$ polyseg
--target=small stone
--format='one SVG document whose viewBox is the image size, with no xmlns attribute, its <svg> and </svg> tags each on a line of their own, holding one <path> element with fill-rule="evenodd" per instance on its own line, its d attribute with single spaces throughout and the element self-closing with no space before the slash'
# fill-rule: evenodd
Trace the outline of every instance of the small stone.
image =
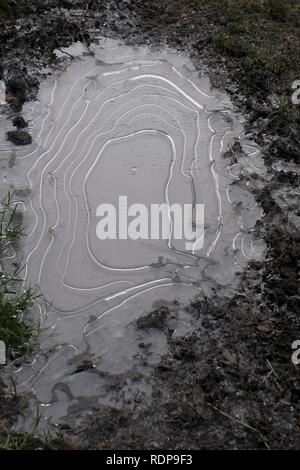
<svg viewBox="0 0 300 470">
<path fill-rule="evenodd" d="M 268 320 L 265 320 L 257 325 L 257 329 L 261 332 L 267 333 L 271 333 L 272 332 L 274 327 L 272 321 Z"/>
<path fill-rule="evenodd" d="M 137 345 L 141 348 L 143 349 L 147 349 L 153 344 L 150 342 L 146 343 L 142 342 L 141 342 Z"/>
<path fill-rule="evenodd" d="M 13 126 L 14 126 L 21 129 L 27 127 L 28 125 L 28 124 L 22 116 L 17 116 L 12 119 Z"/>
<path fill-rule="evenodd" d="M 7 132 L 7 139 L 16 145 L 20 146 L 23 145 L 28 145 L 32 143 L 32 138 L 28 132 L 23 130 L 18 130 L 14 131 L 11 131 Z"/>
</svg>

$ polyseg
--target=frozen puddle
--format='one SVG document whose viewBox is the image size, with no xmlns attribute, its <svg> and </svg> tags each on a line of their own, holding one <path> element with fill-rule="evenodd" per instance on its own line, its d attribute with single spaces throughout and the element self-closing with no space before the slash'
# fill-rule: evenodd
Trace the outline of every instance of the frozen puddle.
<svg viewBox="0 0 300 470">
<path fill-rule="evenodd" d="M 260 259 L 264 246 L 252 233 L 261 212 L 247 186 L 247 178 L 239 179 L 243 165 L 251 174 L 259 163 L 259 151 L 243 138 L 241 125 L 233 113 L 229 98 L 211 91 L 207 77 L 200 77 L 188 60 L 171 51 L 153 52 L 145 48 L 130 48 L 105 40 L 102 45 L 93 48 L 94 55 L 80 54 L 61 72 L 54 72 L 41 86 L 38 101 L 25 105 L 24 116 L 30 122 L 33 144 L 20 150 L 7 143 L 4 150 L 14 157 L 14 167 L 2 171 L 2 179 L 15 188 L 22 197 L 27 236 L 23 242 L 27 282 L 39 288 L 50 306 L 37 305 L 42 322 L 41 351 L 31 364 L 13 372 L 19 392 L 30 391 L 32 398 L 30 408 L 33 414 L 36 403 L 40 404 L 43 417 L 55 423 L 68 414 L 69 407 L 89 397 L 89 403 L 108 402 L 104 377 L 97 370 L 115 374 L 129 371 L 139 350 L 137 335 L 131 324 L 140 315 L 151 310 L 154 302 L 180 300 L 183 304 L 201 292 L 212 293 L 213 289 L 230 291 L 236 283 L 237 273 L 252 259 Z M 137 202 L 149 205 L 155 203 L 205 203 L 205 227 L 204 248 L 194 252 L 186 251 L 180 240 L 99 240 L 96 235 L 96 207 L 103 202 L 117 205 L 119 195 L 127 195 L 129 204 Z M 222 156 L 238 136 L 248 156 L 244 165 L 240 163 L 229 166 L 231 160 Z M 166 346 L 163 335 L 153 331 L 149 362 L 158 361 Z M 73 374 L 82 359 L 91 359 L 95 370 Z"/>
</svg>

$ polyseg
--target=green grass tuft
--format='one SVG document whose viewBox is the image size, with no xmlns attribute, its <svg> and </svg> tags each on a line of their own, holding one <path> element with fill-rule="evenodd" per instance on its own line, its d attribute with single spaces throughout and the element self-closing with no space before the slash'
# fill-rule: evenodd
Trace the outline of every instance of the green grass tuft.
<svg viewBox="0 0 300 470">
<path fill-rule="evenodd" d="M 5 342 L 8 359 L 14 359 L 28 353 L 32 352 L 35 346 L 35 338 L 37 331 L 37 327 L 33 325 L 26 316 L 26 312 L 28 308 L 38 296 L 34 290 L 30 287 L 24 289 L 22 276 L 22 265 L 16 262 L 7 268 L 5 258 L 10 255 L 11 250 L 16 250 L 19 238 L 23 235 L 23 228 L 17 220 L 17 204 L 13 199 L 13 194 L 9 193 L 1 203 L 0 216 L 0 340 Z"/>
</svg>

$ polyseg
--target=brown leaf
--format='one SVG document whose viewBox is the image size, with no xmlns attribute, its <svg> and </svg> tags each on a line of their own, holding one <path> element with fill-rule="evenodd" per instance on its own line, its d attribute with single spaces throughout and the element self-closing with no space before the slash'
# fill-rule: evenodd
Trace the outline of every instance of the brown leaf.
<svg viewBox="0 0 300 470">
<path fill-rule="evenodd" d="M 80 437 L 75 435 L 65 434 L 63 438 L 63 448 L 66 450 L 84 450 L 87 448 L 87 444 L 85 440 Z"/>
<path fill-rule="evenodd" d="M 15 96 L 9 93 L 7 93 L 6 96 L 6 102 L 8 103 L 12 102 L 15 98 Z"/>
<path fill-rule="evenodd" d="M 271 333 L 273 330 L 273 325 L 272 321 L 268 320 L 265 320 L 257 325 L 257 329 L 262 332 L 267 333 Z"/>
<path fill-rule="evenodd" d="M 9 422 L 7 418 L 5 417 L 3 418 L 1 418 L 0 421 L 0 426 L 6 428 L 10 427 L 9 426 Z"/>
<path fill-rule="evenodd" d="M 203 418 L 204 419 L 208 419 L 211 415 L 211 410 L 207 407 L 206 402 L 206 394 L 200 389 L 196 390 L 195 388 L 194 393 L 194 403 L 197 414 Z"/>
<path fill-rule="evenodd" d="M 223 352 L 224 359 L 223 361 L 226 365 L 231 366 L 236 366 L 237 364 L 237 357 L 235 353 L 231 352 L 230 351 L 225 349 Z"/>
</svg>

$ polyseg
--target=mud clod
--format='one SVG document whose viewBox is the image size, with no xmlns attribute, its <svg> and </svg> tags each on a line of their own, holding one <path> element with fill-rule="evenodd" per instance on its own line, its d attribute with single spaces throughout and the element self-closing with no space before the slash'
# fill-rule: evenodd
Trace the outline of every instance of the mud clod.
<svg viewBox="0 0 300 470">
<path fill-rule="evenodd" d="M 7 132 L 7 139 L 13 143 L 18 146 L 22 146 L 29 145 L 32 143 L 32 138 L 28 132 L 23 130 L 18 130 L 14 131 L 11 131 Z"/>
<path fill-rule="evenodd" d="M 169 311 L 170 310 L 166 307 L 162 307 L 148 314 L 148 315 L 140 317 L 137 321 L 136 323 L 138 328 L 143 329 L 155 328 L 161 330 L 165 329 L 166 325 L 166 321 L 168 317 Z"/>
<path fill-rule="evenodd" d="M 22 116 L 15 116 L 12 121 L 13 125 L 19 129 L 23 129 L 27 127 L 28 125 L 28 124 Z"/>
</svg>

